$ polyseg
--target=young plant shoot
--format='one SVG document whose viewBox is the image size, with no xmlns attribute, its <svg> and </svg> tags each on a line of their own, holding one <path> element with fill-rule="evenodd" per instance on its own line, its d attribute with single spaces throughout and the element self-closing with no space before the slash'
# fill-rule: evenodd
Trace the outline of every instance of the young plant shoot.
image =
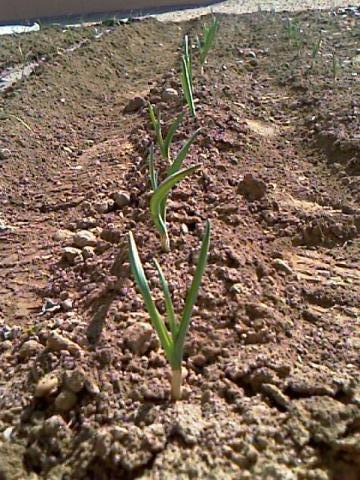
<svg viewBox="0 0 360 480">
<path fill-rule="evenodd" d="M 192 61 L 191 54 L 189 46 L 189 39 L 186 34 L 184 41 L 184 53 L 182 57 L 181 72 L 181 81 L 186 102 L 190 110 L 191 115 L 195 118 L 196 116 L 196 111 L 193 94 L 193 88 L 192 65 Z"/>
<path fill-rule="evenodd" d="M 197 37 L 197 44 L 199 52 L 200 61 L 201 67 L 202 72 L 209 52 L 213 45 L 215 40 L 215 38 L 220 26 L 220 23 L 217 18 L 214 17 L 212 23 L 209 25 L 204 24 L 203 29 L 202 38 Z"/>
<path fill-rule="evenodd" d="M 156 113 L 151 103 L 148 103 L 148 110 L 151 123 L 155 132 L 156 140 L 160 150 L 162 157 L 166 160 L 170 162 L 170 146 L 176 131 L 184 117 L 184 114 L 182 113 L 178 116 L 172 124 L 165 137 L 163 136 L 161 124 L 160 114 L 156 116 Z"/>
<path fill-rule="evenodd" d="M 185 143 L 174 160 L 170 165 L 166 172 L 166 177 L 159 188 L 158 173 L 155 168 L 154 151 L 154 146 L 151 145 L 148 156 L 149 174 L 150 182 L 153 193 L 150 203 L 150 208 L 151 216 L 156 227 L 160 234 L 163 251 L 168 251 L 170 247 L 166 224 L 166 204 L 169 192 L 173 185 L 195 170 L 198 166 L 183 170 L 180 176 L 175 176 L 180 170 L 191 146 L 202 129 L 198 129 L 194 133 Z M 170 185 L 169 190 L 163 189 L 164 184 L 168 186 Z M 165 183 L 168 178 L 172 178 L 171 182 Z M 175 177 L 175 183 L 173 183 Z"/>
<path fill-rule="evenodd" d="M 168 285 L 160 266 L 156 260 L 154 261 L 159 277 L 165 300 L 166 322 L 159 312 L 152 297 L 139 255 L 133 235 L 129 231 L 129 253 L 131 269 L 137 285 L 141 293 L 153 327 L 156 331 L 163 349 L 172 371 L 171 388 L 171 397 L 173 401 L 181 399 L 182 372 L 181 367 L 183 358 L 185 338 L 189 328 L 193 307 L 196 302 L 200 285 L 207 261 L 210 241 L 210 223 L 207 221 L 195 273 L 190 288 L 187 293 L 184 308 L 180 318 L 177 320 Z"/>
<path fill-rule="evenodd" d="M 166 216 L 167 200 L 170 190 L 179 182 L 187 176 L 191 175 L 194 172 L 200 167 L 200 164 L 192 166 L 183 170 L 179 170 L 167 177 L 161 184 L 157 186 L 157 180 L 155 170 L 153 166 L 153 155 L 150 154 L 149 158 L 151 183 L 156 186 L 156 188 L 151 197 L 150 202 L 150 211 L 152 220 L 160 235 L 162 248 L 165 252 L 170 250 L 170 243 L 166 223 Z"/>
</svg>

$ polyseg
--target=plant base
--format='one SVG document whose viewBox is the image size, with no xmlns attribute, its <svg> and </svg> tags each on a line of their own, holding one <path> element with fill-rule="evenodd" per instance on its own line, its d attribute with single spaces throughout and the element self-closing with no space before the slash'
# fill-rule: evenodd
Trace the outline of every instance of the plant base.
<svg viewBox="0 0 360 480">
<path fill-rule="evenodd" d="M 171 397 L 172 401 L 176 401 L 181 399 L 181 392 L 182 376 L 181 369 L 179 370 L 172 370 L 171 387 Z"/>
</svg>

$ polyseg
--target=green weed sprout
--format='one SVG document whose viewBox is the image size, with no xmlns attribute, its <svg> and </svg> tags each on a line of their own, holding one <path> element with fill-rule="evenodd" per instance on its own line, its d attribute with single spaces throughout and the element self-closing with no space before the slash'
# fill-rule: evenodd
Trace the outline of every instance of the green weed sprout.
<svg viewBox="0 0 360 480">
<path fill-rule="evenodd" d="M 163 136 L 161 124 L 160 114 L 156 116 L 156 113 L 151 103 L 148 103 L 148 110 L 151 123 L 155 132 L 156 138 L 157 143 L 160 149 L 161 154 L 166 160 L 170 161 L 170 146 L 173 139 L 175 133 L 180 124 L 185 114 L 181 113 L 172 124 L 165 137 Z"/>
<path fill-rule="evenodd" d="M 214 17 L 212 22 L 210 25 L 204 24 L 203 29 L 202 38 L 197 37 L 197 44 L 199 52 L 200 58 L 200 62 L 202 71 L 203 71 L 203 67 L 206 61 L 207 56 L 210 50 L 214 43 L 216 35 L 220 27 L 220 23 L 216 17 Z"/>
<path fill-rule="evenodd" d="M 170 242 L 167 230 L 166 221 L 166 215 L 167 201 L 170 190 L 179 182 L 196 171 L 200 166 L 200 164 L 192 166 L 188 168 L 172 172 L 173 164 L 169 170 L 170 174 L 159 186 L 158 181 L 157 174 L 154 167 L 154 161 L 153 152 L 151 149 L 149 156 L 149 163 L 150 179 L 153 190 L 154 190 L 150 200 L 150 213 L 154 224 L 160 235 L 162 248 L 165 252 L 170 250 Z"/>
<path fill-rule="evenodd" d="M 193 83 L 192 66 L 192 62 L 191 53 L 189 47 L 189 39 L 186 34 L 184 41 L 184 53 L 182 57 L 181 72 L 181 81 L 184 93 L 184 97 L 189 107 L 191 115 L 195 118 L 196 116 L 196 111 L 193 94 Z"/>
<path fill-rule="evenodd" d="M 129 232 L 129 254 L 131 269 L 137 285 L 141 293 L 153 327 L 156 331 L 163 349 L 172 371 L 171 384 L 171 397 L 173 401 L 181 400 L 182 371 L 181 367 L 183 358 L 185 338 L 189 328 L 193 307 L 196 302 L 203 274 L 206 266 L 209 248 L 211 231 L 210 224 L 211 223 L 207 222 L 201 246 L 195 273 L 190 288 L 187 293 L 183 311 L 179 320 L 176 317 L 168 285 L 160 266 L 156 260 L 154 260 L 155 266 L 158 273 L 165 300 L 166 318 L 166 324 L 159 312 L 152 297 L 132 232 Z"/>
</svg>

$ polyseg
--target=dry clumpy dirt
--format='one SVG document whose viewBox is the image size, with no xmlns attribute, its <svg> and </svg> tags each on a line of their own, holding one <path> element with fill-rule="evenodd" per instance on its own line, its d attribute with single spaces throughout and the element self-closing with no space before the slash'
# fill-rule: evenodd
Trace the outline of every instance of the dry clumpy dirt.
<svg viewBox="0 0 360 480">
<path fill-rule="evenodd" d="M 360 29 L 357 9 L 295 14 L 290 30 L 287 13 L 220 16 L 222 28 L 203 75 L 195 66 L 196 122 L 187 116 L 175 138 L 174 152 L 199 125 L 203 129 L 186 160 L 186 164 L 202 163 L 200 171 L 177 187 L 170 197 L 168 217 L 172 251 L 164 255 L 148 214 L 149 189 L 146 156 L 152 137 L 144 102 L 149 100 L 163 111 L 164 129 L 182 107 L 178 70 L 181 39 L 186 32 L 194 38 L 201 27 L 200 20 L 174 25 L 150 20 L 111 27 L 100 39 L 89 30 L 82 34 L 91 40 L 73 52 L 52 54 L 33 75 L 1 95 L 0 146 L 0 191 L 2 206 L 0 222 L 0 357 L 0 478 L 5 480 L 40 479 L 182 479 L 355 480 L 360 478 L 359 298 L 360 170 L 359 123 Z M 213 229 L 209 260 L 186 345 L 184 399 L 176 404 L 169 402 L 169 370 L 129 271 L 126 236 L 132 229 L 159 308 L 164 309 L 152 261 L 155 256 L 162 264 L 169 281 L 177 311 L 181 310 L 186 287 L 190 283 L 205 221 L 210 219 Z M 28 46 L 36 57 L 35 36 L 22 37 L 24 52 Z M 58 31 L 53 40 L 63 47 L 66 42 Z M 312 55 L 320 33 L 322 40 L 318 54 Z M 16 59 L 17 41 L 7 46 Z M 158 154 L 157 165 L 164 168 Z"/>
</svg>

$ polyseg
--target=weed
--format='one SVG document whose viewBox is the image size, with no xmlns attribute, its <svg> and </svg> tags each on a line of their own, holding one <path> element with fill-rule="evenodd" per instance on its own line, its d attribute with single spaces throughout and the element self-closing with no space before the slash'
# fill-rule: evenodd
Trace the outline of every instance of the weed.
<svg viewBox="0 0 360 480">
<path fill-rule="evenodd" d="M 206 266 L 209 248 L 211 231 L 210 224 L 211 223 L 207 222 L 201 246 L 198 260 L 191 286 L 187 293 L 184 308 L 181 317 L 177 321 L 168 285 L 160 266 L 156 260 L 154 261 L 156 269 L 158 273 L 164 296 L 165 302 L 167 326 L 158 310 L 152 297 L 148 283 L 146 278 L 133 235 L 129 231 L 129 255 L 131 268 L 137 285 L 143 297 L 146 308 L 150 316 L 151 322 L 156 331 L 167 359 L 170 364 L 172 372 L 171 387 L 171 398 L 175 401 L 181 399 L 182 372 L 181 367 L 183 358 L 185 338 L 190 324 L 193 306 L 195 305 L 204 271 Z"/>
</svg>

